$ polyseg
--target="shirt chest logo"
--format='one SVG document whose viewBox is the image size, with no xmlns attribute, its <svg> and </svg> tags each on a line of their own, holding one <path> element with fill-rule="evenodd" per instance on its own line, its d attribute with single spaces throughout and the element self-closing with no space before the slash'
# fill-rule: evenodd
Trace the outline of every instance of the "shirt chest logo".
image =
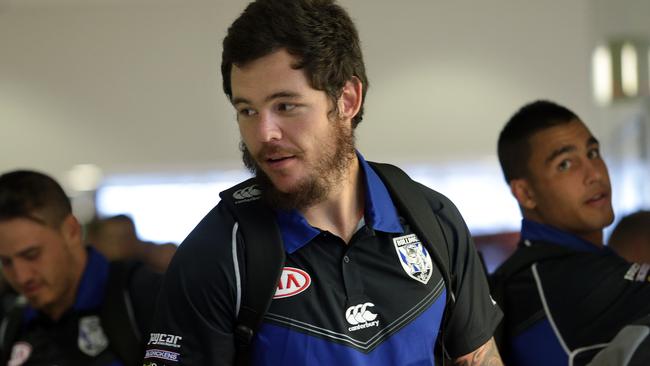
<svg viewBox="0 0 650 366">
<path fill-rule="evenodd" d="M 427 284 L 432 274 L 432 261 L 428 252 L 418 237 L 414 234 L 411 234 L 394 238 L 393 239 L 394 245 L 399 259 L 402 266 L 407 275 L 416 280 L 424 284 Z"/>
<path fill-rule="evenodd" d="M 86 354 L 93 357 L 98 355 L 108 347 L 108 340 L 101 325 L 101 322 L 98 316 L 86 316 L 79 319 L 79 325 L 78 346 L 81 351 Z"/>
<path fill-rule="evenodd" d="M 311 279 L 308 273 L 300 269 L 291 267 L 284 267 L 273 299 L 285 298 L 297 295 L 307 289 L 311 283 Z"/>
<path fill-rule="evenodd" d="M 347 329 L 351 332 L 371 327 L 379 327 L 379 320 L 376 320 L 378 316 L 369 309 L 374 308 L 374 304 L 369 302 L 364 303 L 349 307 L 346 311 L 345 315 L 347 322 L 352 326 Z"/>
</svg>

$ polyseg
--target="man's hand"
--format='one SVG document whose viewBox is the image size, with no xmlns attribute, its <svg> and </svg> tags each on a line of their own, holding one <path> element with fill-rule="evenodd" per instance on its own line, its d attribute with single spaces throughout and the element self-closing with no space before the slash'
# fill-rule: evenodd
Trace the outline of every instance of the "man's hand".
<svg viewBox="0 0 650 366">
<path fill-rule="evenodd" d="M 453 360 L 453 366 L 504 366 L 493 338 L 491 339 L 474 351 L 470 353 Z"/>
</svg>

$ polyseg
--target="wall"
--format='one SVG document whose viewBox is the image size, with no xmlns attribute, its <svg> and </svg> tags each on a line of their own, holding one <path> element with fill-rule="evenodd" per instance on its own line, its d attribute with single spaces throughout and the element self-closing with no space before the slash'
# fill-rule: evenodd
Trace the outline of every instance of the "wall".
<svg viewBox="0 0 650 366">
<path fill-rule="evenodd" d="M 75 163 L 96 163 L 109 174 L 139 171 L 160 172 L 186 172 L 239 166 L 238 137 L 233 113 L 221 91 L 219 69 L 221 40 L 228 25 L 244 7 L 244 1 L 172 0 L 13 0 L 0 3 L 0 171 L 21 167 L 39 168 L 60 177 Z M 360 29 L 371 86 L 367 100 L 366 117 L 358 130 L 359 146 L 368 158 L 409 163 L 429 163 L 483 159 L 494 161 L 496 137 L 505 120 L 523 103 L 538 98 L 550 98 L 570 106 L 589 121 L 597 114 L 590 97 L 589 64 L 592 39 L 591 0 L 495 1 L 382 1 L 342 0 Z"/>
</svg>

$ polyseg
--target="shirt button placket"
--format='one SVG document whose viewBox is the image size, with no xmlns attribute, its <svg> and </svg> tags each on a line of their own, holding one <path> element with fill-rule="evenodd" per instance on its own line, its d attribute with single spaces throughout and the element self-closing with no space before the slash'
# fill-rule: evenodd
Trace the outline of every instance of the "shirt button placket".
<svg viewBox="0 0 650 366">
<path fill-rule="evenodd" d="M 356 299 L 363 295 L 363 286 L 360 274 L 356 264 L 352 259 L 354 259 L 349 255 L 344 255 L 342 261 L 342 275 L 347 296 L 349 300 Z"/>
</svg>

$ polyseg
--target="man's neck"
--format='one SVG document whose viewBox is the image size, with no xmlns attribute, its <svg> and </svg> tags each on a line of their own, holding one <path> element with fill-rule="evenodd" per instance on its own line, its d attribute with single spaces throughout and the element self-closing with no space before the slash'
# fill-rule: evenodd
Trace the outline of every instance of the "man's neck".
<svg viewBox="0 0 650 366">
<path fill-rule="evenodd" d="M 540 235 L 548 240 L 551 238 L 557 239 L 559 234 L 560 238 L 562 235 L 566 236 L 565 239 L 570 238 L 575 238 L 594 246 L 600 248 L 604 247 L 603 240 L 603 230 L 595 230 L 580 232 L 571 231 L 557 227 L 557 226 L 546 223 L 536 218 L 526 217 L 526 218 L 522 227 L 522 234 L 524 234 L 536 237 Z"/>
<path fill-rule="evenodd" d="M 580 234 L 576 234 L 576 235 L 589 242 L 596 246 L 601 248 L 604 247 L 603 233 L 601 229 L 600 231 L 588 232 L 589 233 Z"/>
<path fill-rule="evenodd" d="M 365 200 L 365 195 L 362 174 L 359 160 L 355 157 L 351 162 L 346 172 L 342 177 L 341 182 L 335 186 L 325 200 L 315 205 L 300 211 L 310 225 L 329 232 L 340 237 L 347 243 L 349 242 L 356 230 L 358 224 L 364 214 Z"/>
</svg>

